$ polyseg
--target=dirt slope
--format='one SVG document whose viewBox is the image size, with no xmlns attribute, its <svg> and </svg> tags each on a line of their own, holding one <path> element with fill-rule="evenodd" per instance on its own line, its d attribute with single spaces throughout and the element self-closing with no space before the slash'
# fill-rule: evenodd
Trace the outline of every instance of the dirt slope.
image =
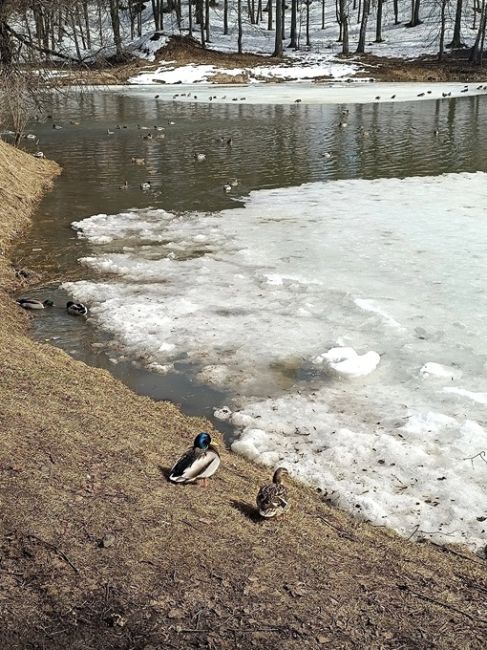
<svg viewBox="0 0 487 650">
<path fill-rule="evenodd" d="M 110 649 L 249 649 L 356 648 L 379 649 L 419 648 L 484 649 L 487 636 L 487 563 L 465 551 L 409 542 L 332 509 L 311 489 L 291 484 L 292 510 L 279 522 L 258 521 L 253 506 L 257 489 L 269 472 L 227 452 L 209 488 L 169 485 L 165 474 L 175 457 L 207 423 L 184 417 L 174 406 L 135 395 L 103 370 L 90 368 L 52 347 L 35 343 L 27 337 L 27 316 L 2 289 L 0 305 L 0 648 L 105 650 Z M 23 228 L 43 185 L 57 168 L 0 145 L 0 177 L 1 287 L 12 287 L 13 276 L 6 263 L 7 242 Z"/>
</svg>

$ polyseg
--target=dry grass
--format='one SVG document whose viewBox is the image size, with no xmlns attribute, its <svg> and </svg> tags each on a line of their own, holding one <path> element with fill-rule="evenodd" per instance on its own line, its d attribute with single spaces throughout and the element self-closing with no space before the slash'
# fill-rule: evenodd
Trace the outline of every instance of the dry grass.
<svg viewBox="0 0 487 650">
<path fill-rule="evenodd" d="M 471 65 L 466 58 L 468 51 L 456 51 L 445 55 L 444 61 L 438 61 L 436 57 L 423 57 L 411 60 L 388 58 L 383 58 L 368 54 L 352 57 L 358 61 L 364 63 L 368 66 L 361 76 L 372 76 L 379 81 L 392 82 L 465 82 L 485 81 L 486 75 L 484 67 Z"/>
<path fill-rule="evenodd" d="M 165 473 L 177 455 L 208 422 L 184 417 L 173 405 L 134 395 L 107 372 L 78 363 L 59 350 L 31 341 L 22 330 L 23 316 L 7 295 L 2 294 L 0 397 L 0 515 L 2 523 L 0 539 L 0 648 L 146 649 L 258 649 L 347 648 L 386 649 L 413 648 L 484 649 L 487 630 L 487 579 L 484 562 L 465 551 L 409 542 L 383 530 L 374 528 L 328 506 L 313 490 L 296 484 L 290 486 L 293 508 L 281 521 L 258 521 L 253 505 L 258 486 L 269 477 L 267 471 L 225 451 L 221 468 L 208 488 L 170 485 Z M 23 185 L 31 183 L 26 157 L 15 158 L 2 147 L 0 178 L 17 183 L 15 192 L 9 185 L 1 217 L 3 232 L 14 233 L 19 205 L 23 205 L 23 225 L 32 202 L 19 203 Z"/>
</svg>

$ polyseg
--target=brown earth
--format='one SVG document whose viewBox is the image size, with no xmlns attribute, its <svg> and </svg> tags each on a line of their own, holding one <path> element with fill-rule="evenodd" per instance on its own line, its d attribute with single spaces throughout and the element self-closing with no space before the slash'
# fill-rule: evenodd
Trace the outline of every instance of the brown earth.
<svg viewBox="0 0 487 650">
<path fill-rule="evenodd" d="M 279 521 L 259 521 L 253 504 L 259 484 L 267 480 L 270 472 L 224 450 L 221 467 L 208 488 L 168 484 L 167 469 L 199 430 L 209 428 L 208 422 L 183 416 L 176 406 L 135 395 L 105 371 L 77 362 L 58 349 L 31 341 L 28 335 L 29 315 L 17 307 L 5 287 L 12 288 L 13 274 L 6 264 L 7 244 L 23 228 L 42 188 L 57 171 L 55 165 L 35 160 L 0 143 L 0 226 L 2 251 L 0 313 L 0 647 L 7 649 L 139 650 L 232 649 L 293 650 L 326 648 L 479 650 L 485 648 L 487 633 L 487 562 L 463 549 L 409 541 L 360 521 L 329 506 L 320 494 L 302 485 L 290 483 L 292 509 Z"/>
</svg>

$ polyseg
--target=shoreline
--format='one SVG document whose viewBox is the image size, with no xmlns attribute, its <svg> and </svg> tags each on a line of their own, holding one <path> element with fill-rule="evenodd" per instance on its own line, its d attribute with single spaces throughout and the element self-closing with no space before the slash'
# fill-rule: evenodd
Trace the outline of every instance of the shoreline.
<svg viewBox="0 0 487 650">
<path fill-rule="evenodd" d="M 321 494 L 301 484 L 290 483 L 292 510 L 281 521 L 264 523 L 255 517 L 254 501 L 258 486 L 269 479 L 270 470 L 229 452 L 222 453 L 222 466 L 208 489 L 169 485 L 165 475 L 170 463 L 208 423 L 200 418 L 187 418 L 174 406 L 134 394 L 106 371 L 91 368 L 52 346 L 34 342 L 26 334 L 27 318 L 3 289 L 0 298 L 4 319 L 0 331 L 3 355 L 0 377 L 0 413 L 4 432 L 0 460 L 0 508 L 4 525 L 1 547 L 0 587 L 9 604 L 0 638 L 11 649 L 46 643 L 52 648 L 64 648 L 76 641 L 86 647 L 167 647 L 266 648 L 373 647 L 394 648 L 404 644 L 416 647 L 484 647 L 479 630 L 487 625 L 477 614 L 487 606 L 485 561 L 463 549 L 408 541 L 329 506 Z M 18 182 L 27 186 L 35 164 L 45 165 L 44 187 L 56 167 L 1 145 L 0 178 L 4 186 L 11 185 L 4 166 L 7 159 Z M 41 188 L 23 208 L 21 221 L 9 220 L 10 240 L 25 228 Z M 3 241 L 2 287 L 11 291 L 16 283 L 8 266 L 8 245 Z M 9 216 L 17 215 L 19 189 L 6 206 Z M 5 232 L 5 214 L 0 217 Z"/>
<path fill-rule="evenodd" d="M 482 66 L 477 66 L 467 63 L 464 51 L 451 53 L 441 61 L 431 55 L 423 55 L 416 58 L 405 59 L 370 54 L 343 56 L 339 54 L 332 56 L 313 53 L 309 56 L 285 56 L 277 59 L 269 55 L 246 52 L 241 54 L 213 49 L 203 49 L 198 44 L 184 38 L 175 38 L 157 52 L 154 61 L 134 58 L 127 63 L 104 67 L 56 68 L 47 68 L 48 78 L 60 85 L 130 85 L 130 80 L 137 77 L 154 75 L 155 70 L 166 67 L 168 72 L 173 70 L 176 74 L 154 85 L 158 87 L 166 85 L 175 86 L 182 82 L 178 79 L 178 70 L 186 68 L 206 68 L 212 86 L 232 84 L 238 87 L 253 83 L 258 84 L 294 82 L 333 83 L 349 80 L 358 82 L 369 79 L 377 82 L 406 83 L 487 83 L 487 74 Z M 195 80 L 191 77 L 187 83 Z"/>
</svg>

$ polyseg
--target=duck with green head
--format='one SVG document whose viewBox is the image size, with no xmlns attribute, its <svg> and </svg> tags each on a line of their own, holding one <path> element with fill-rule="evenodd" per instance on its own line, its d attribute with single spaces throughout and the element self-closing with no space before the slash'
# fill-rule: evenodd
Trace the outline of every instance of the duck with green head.
<svg viewBox="0 0 487 650">
<path fill-rule="evenodd" d="M 54 306 L 54 304 L 51 300 L 47 300 L 41 301 L 36 299 L 26 298 L 20 298 L 16 300 L 18 305 L 24 309 L 31 310 L 41 310 L 50 307 Z"/>
<path fill-rule="evenodd" d="M 196 437 L 192 447 L 187 450 L 176 462 L 170 471 L 169 480 L 175 483 L 193 483 L 201 479 L 205 488 L 207 485 L 208 478 L 214 474 L 220 465 L 220 457 L 215 445 L 212 441 L 211 436 L 205 432 L 201 432 Z"/>
</svg>

